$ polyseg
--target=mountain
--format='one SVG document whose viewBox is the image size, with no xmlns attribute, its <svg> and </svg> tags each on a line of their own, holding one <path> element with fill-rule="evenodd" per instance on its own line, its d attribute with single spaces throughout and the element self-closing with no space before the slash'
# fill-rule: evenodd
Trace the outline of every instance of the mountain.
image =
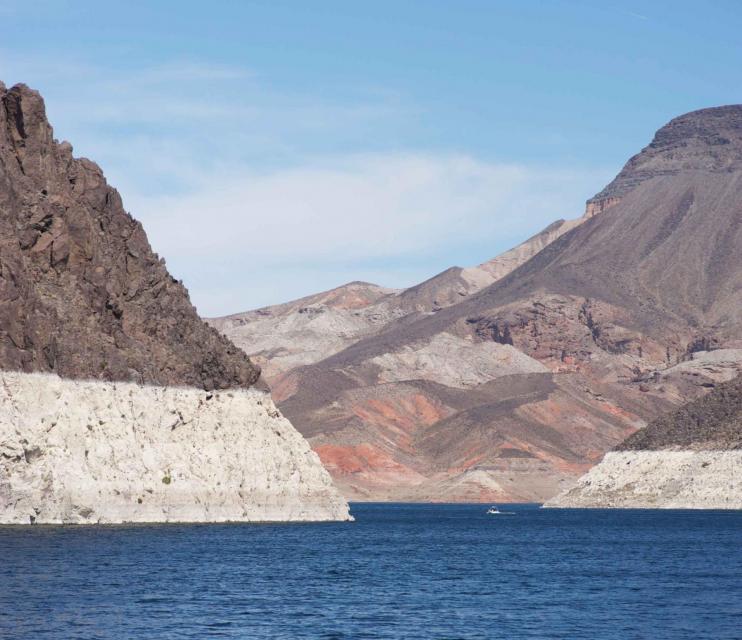
<svg viewBox="0 0 742 640">
<path fill-rule="evenodd" d="M 719 385 L 707 395 L 692 401 L 657 419 L 625 440 L 569 489 L 547 503 L 551 507 L 695 508 L 712 509 L 742 509 L 742 375 L 733 380 Z"/>
<path fill-rule="evenodd" d="M 3 92 L 1 153 L 3 162 L 0 178 L 0 244 L 3 253 L 0 262 L 0 362 L 5 369 L 55 372 L 64 378 L 97 378 L 109 380 L 134 380 L 149 384 L 186 384 L 208 389 L 253 385 L 261 372 L 233 344 L 203 323 L 190 302 L 185 288 L 168 274 L 164 261 L 152 252 L 141 224 L 124 211 L 119 194 L 107 184 L 99 167 L 87 159 L 74 159 L 69 143 L 55 143 L 40 95 L 20 85 Z"/>
<path fill-rule="evenodd" d="M 260 364 L 267 381 L 274 382 L 281 374 L 300 366 L 313 364 L 343 350 L 362 338 L 379 333 L 395 321 L 403 318 L 407 321 L 452 305 L 491 284 L 531 258 L 545 246 L 587 218 L 567 221 L 559 220 L 516 247 L 489 261 L 470 268 L 452 267 L 422 283 L 404 290 L 387 289 L 371 283 L 352 282 L 331 290 L 286 303 L 207 320 L 214 327 L 251 354 L 251 358 Z"/>
<path fill-rule="evenodd" d="M 121 199 L 92 161 L 73 157 L 71 144 L 54 140 L 41 95 L 22 84 L 9 89 L 0 84 L 0 377 L 0 521 L 4 523 L 328 519 L 347 518 L 347 508 L 305 441 L 275 409 L 268 394 L 252 388 L 261 372 L 241 350 L 199 318 L 182 284 L 170 276 L 163 261 L 151 250 L 142 226 L 124 211 Z"/>
<path fill-rule="evenodd" d="M 272 381 L 280 374 L 296 367 L 315 363 L 343 349 L 359 339 L 376 331 L 393 318 L 387 309 L 377 304 L 395 292 L 369 283 L 353 282 L 332 290 L 280 305 L 208 320 L 208 322 L 235 343 L 249 349 L 253 360 L 259 363 L 267 380 Z"/>
<path fill-rule="evenodd" d="M 309 440 L 346 495 L 355 499 L 541 501 L 559 492 L 627 436 L 661 414 L 738 375 L 742 353 L 742 105 L 701 110 L 678 117 L 660 129 L 649 145 L 627 163 L 615 180 L 587 203 L 585 215 L 576 221 L 557 223 L 524 246 L 472 270 L 453 268 L 410 290 L 391 293 L 357 312 L 362 318 L 371 313 L 378 322 L 294 362 L 272 355 L 270 342 L 259 345 L 279 406 Z M 249 317 L 245 323 L 227 334 L 249 353 L 254 354 Z M 275 329 L 275 345 L 283 340 L 280 325 L 267 323 Z M 327 311 L 319 304 L 317 318 Z"/>
<path fill-rule="evenodd" d="M 625 440 L 617 449 L 625 451 L 648 450 L 659 450 L 679 448 L 717 450 L 742 449 L 742 377 L 738 377 L 733 380 L 719 385 L 707 395 L 683 405 L 678 409 L 660 417 Z"/>
</svg>

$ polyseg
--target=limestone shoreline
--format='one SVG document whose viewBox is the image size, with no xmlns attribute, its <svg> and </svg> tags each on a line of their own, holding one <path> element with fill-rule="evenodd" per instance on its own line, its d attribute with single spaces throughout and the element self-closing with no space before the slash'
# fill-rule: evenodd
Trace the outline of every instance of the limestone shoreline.
<svg viewBox="0 0 742 640">
<path fill-rule="evenodd" d="M 268 394 L 252 388 L 209 392 L 193 388 L 144 386 L 132 383 L 71 380 L 48 374 L 2 371 L 0 375 L 0 524 L 78 524 L 350 521 L 348 505 L 334 487 L 326 470 L 306 441 L 278 411 Z"/>
<path fill-rule="evenodd" d="M 545 503 L 545 508 L 607 508 L 696 509 L 742 509 L 742 450 L 644 450 L 616 451 L 607 453 L 601 462 L 580 478 L 575 485 Z"/>
</svg>

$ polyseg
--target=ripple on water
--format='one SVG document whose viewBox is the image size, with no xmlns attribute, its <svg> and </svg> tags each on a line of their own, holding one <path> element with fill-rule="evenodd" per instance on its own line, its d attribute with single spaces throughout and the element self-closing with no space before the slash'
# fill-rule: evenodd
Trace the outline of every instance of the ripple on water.
<svg viewBox="0 0 742 640">
<path fill-rule="evenodd" d="M 0 528 L 0 638 L 257 638 L 325 638 L 330 639 L 419 638 L 474 639 L 553 638 L 622 640 L 629 637 L 738 639 L 742 618 L 742 512 L 543 510 L 527 505 L 508 508 L 516 513 L 510 518 L 491 518 L 481 505 L 354 505 L 355 524 L 80 527 Z"/>
</svg>

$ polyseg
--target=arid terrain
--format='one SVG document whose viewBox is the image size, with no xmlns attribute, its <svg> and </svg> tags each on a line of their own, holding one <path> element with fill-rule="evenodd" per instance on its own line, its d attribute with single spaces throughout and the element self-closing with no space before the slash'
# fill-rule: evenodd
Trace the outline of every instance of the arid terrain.
<svg viewBox="0 0 742 640">
<path fill-rule="evenodd" d="M 678 117 L 660 129 L 647 147 L 630 159 L 615 180 L 588 202 L 582 218 L 557 222 L 518 247 L 478 267 L 450 269 L 408 290 L 393 291 L 359 281 L 290 303 L 209 321 L 261 364 L 280 408 L 307 438 L 347 497 L 358 500 L 543 501 L 559 492 L 633 432 L 674 407 L 738 375 L 742 363 L 742 105 L 700 110 Z"/>
<path fill-rule="evenodd" d="M 602 507 L 701 509 L 742 509 L 742 375 L 732 380 L 718 385 L 710 392 L 658 418 L 628 438 L 606 456 L 573 486 L 547 502 L 548 507 Z"/>
</svg>

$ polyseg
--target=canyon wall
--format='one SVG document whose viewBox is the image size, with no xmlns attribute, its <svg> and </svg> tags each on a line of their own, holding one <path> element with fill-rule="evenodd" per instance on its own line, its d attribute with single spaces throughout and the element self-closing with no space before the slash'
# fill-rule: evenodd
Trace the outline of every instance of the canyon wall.
<svg viewBox="0 0 742 640">
<path fill-rule="evenodd" d="M 356 500 L 543 501 L 562 491 L 628 436 L 662 414 L 713 389 L 742 371 L 742 104 L 690 112 L 660 127 L 649 144 L 629 161 L 616 178 L 587 203 L 586 215 L 574 221 L 559 221 L 516 248 L 478 267 L 449 269 L 407 290 L 382 294 L 379 288 L 357 283 L 289 304 L 236 315 L 216 324 L 265 366 L 278 406 L 312 443 L 346 496 Z M 347 297 L 361 304 L 340 307 L 333 301 Z"/>
<path fill-rule="evenodd" d="M 168 274 L 164 261 L 151 249 L 142 225 L 124 210 L 122 200 L 93 161 L 73 157 L 71 144 L 55 140 L 40 94 L 21 84 L 7 90 L 0 82 L 0 412 L 0 522 L 18 524 L 40 523 L 349 520 L 348 505 L 333 488 L 328 474 L 301 435 L 278 413 L 267 394 L 254 389 L 261 372 L 238 347 L 200 319 L 183 284 Z"/>
</svg>

